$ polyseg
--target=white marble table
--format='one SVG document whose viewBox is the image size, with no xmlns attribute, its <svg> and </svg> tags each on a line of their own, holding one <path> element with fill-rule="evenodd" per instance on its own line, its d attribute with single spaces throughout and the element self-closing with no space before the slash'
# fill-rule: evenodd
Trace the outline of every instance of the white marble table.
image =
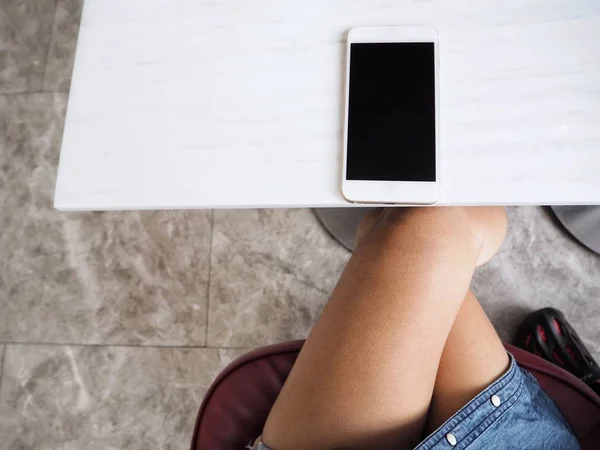
<svg viewBox="0 0 600 450">
<path fill-rule="evenodd" d="M 56 188 L 55 207 L 66 210 L 250 207 L 348 206 L 340 192 L 341 163 L 342 87 L 345 31 L 357 25 L 426 24 L 437 27 L 440 34 L 441 62 L 442 172 L 443 192 L 440 204 L 600 204 L 600 2 L 591 0 L 459 0 L 455 1 L 359 0 L 309 0 L 301 1 L 263 0 L 85 0 Z"/>
</svg>

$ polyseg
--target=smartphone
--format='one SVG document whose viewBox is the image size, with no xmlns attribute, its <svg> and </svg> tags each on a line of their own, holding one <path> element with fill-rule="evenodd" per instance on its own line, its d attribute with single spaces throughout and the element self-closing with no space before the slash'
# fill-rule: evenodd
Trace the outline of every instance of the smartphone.
<svg viewBox="0 0 600 450">
<path fill-rule="evenodd" d="M 416 204 L 433 204 L 440 198 L 439 93 L 439 50 L 438 33 L 434 28 L 423 26 L 397 26 L 391 27 L 360 27 L 349 30 L 347 43 L 346 94 L 342 192 L 347 201 L 365 203 Z"/>
</svg>

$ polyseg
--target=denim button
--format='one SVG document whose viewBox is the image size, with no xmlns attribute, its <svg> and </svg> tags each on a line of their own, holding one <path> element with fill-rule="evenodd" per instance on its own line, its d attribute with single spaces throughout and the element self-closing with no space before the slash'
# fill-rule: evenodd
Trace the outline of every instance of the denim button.
<svg viewBox="0 0 600 450">
<path fill-rule="evenodd" d="M 447 442 L 452 446 L 454 446 L 457 444 L 457 440 L 455 436 L 453 434 L 449 433 L 447 433 L 445 437 L 446 437 Z"/>
<path fill-rule="evenodd" d="M 491 400 L 491 402 L 495 407 L 499 407 L 501 403 L 501 400 L 499 396 L 495 395 L 493 395 L 490 400 Z"/>
</svg>

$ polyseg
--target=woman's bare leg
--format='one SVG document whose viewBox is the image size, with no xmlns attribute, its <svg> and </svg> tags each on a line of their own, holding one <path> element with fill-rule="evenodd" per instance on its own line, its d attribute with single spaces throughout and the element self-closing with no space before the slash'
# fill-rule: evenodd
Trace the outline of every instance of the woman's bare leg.
<svg viewBox="0 0 600 450">
<path fill-rule="evenodd" d="M 474 295 L 469 291 L 462 305 L 448 337 L 442 355 L 438 370 L 426 429 L 428 434 L 436 429 L 455 413 L 505 372 L 509 364 L 509 358 L 499 337 Z"/>
<path fill-rule="evenodd" d="M 498 223 L 504 220 L 503 210 L 479 208 L 432 208 L 404 211 L 386 210 L 378 216 L 371 216 L 359 234 L 358 245 L 320 318 L 310 334 L 287 381 L 268 418 L 263 435 L 264 443 L 278 450 L 349 448 L 411 448 L 421 439 L 433 392 L 441 356 L 453 324 L 465 297 L 476 265 L 490 258 L 499 246 Z"/>
</svg>

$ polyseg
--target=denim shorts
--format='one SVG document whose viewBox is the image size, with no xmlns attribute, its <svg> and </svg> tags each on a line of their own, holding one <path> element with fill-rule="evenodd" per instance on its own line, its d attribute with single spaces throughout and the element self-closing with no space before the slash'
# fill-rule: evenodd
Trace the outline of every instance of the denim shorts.
<svg viewBox="0 0 600 450">
<path fill-rule="evenodd" d="M 534 377 L 524 369 L 520 368 L 511 355 L 509 369 L 496 381 L 478 395 L 417 446 L 415 450 L 514 450 L 579 450 L 580 446 L 572 430 L 554 403 L 543 391 Z M 272 450 L 258 440 L 253 448 L 260 450 Z"/>
</svg>

